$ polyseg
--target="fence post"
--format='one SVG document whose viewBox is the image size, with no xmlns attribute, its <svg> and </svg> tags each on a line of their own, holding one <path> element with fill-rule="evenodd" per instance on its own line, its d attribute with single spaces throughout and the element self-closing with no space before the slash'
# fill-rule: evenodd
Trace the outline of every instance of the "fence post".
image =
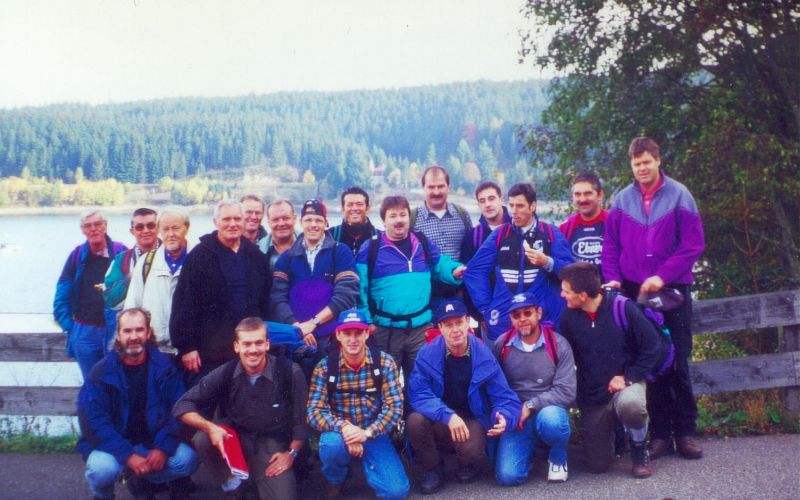
<svg viewBox="0 0 800 500">
<path fill-rule="evenodd" d="M 782 332 L 780 346 L 780 351 L 785 352 L 795 352 L 800 350 L 800 325 L 789 325 L 782 328 Z M 793 387 L 787 387 L 782 390 L 782 400 L 787 411 L 796 419 L 800 419 L 800 387 L 797 386 Z M 800 363 L 800 359 L 795 359 L 795 373 L 797 373 Z"/>
</svg>

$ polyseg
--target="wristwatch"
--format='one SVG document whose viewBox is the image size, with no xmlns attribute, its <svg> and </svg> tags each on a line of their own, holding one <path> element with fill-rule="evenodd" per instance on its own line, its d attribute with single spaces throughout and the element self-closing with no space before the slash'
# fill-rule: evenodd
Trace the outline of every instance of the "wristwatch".
<svg viewBox="0 0 800 500">
<path fill-rule="evenodd" d="M 371 439 L 375 437 L 375 436 L 372 429 L 370 428 L 369 428 L 365 430 L 364 433 L 367 439 Z"/>
<path fill-rule="evenodd" d="M 312 319 L 312 321 L 315 326 L 319 326 L 321 322 L 320 318 L 318 316 L 314 316 Z"/>
<path fill-rule="evenodd" d="M 291 448 L 288 450 L 288 454 L 293 458 L 291 459 L 296 460 L 299 454 L 300 453 L 296 450 Z"/>
<path fill-rule="evenodd" d="M 533 410 L 535 409 L 535 405 L 533 399 L 532 399 L 525 401 L 525 405 L 529 410 Z"/>
</svg>

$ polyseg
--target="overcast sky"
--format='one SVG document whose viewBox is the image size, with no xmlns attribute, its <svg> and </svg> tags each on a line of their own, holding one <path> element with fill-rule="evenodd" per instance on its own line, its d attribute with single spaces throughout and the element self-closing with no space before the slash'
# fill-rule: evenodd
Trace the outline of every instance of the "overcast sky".
<svg viewBox="0 0 800 500">
<path fill-rule="evenodd" d="M 518 65 L 519 31 L 526 23 L 519 11 L 522 0 L 283 0 L 0 0 L 0 108 L 74 101 L 100 103 L 182 96 L 224 96 L 267 93 L 285 90 L 333 90 L 400 87 L 476 79 L 515 80 L 546 77 L 530 63 Z"/>
</svg>

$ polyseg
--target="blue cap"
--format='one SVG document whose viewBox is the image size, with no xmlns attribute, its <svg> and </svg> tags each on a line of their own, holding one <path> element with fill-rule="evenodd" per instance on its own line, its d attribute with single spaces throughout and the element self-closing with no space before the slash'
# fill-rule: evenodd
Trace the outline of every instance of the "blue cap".
<svg viewBox="0 0 800 500">
<path fill-rule="evenodd" d="M 466 306 L 459 298 L 450 298 L 441 302 L 437 308 L 435 316 L 437 323 L 449 318 L 455 317 L 466 316 L 468 313 Z"/>
<path fill-rule="evenodd" d="M 527 293 L 520 293 L 513 296 L 511 300 L 511 303 L 508 309 L 509 313 L 515 310 L 526 307 L 541 307 L 539 303 L 533 297 L 533 296 Z"/>
<path fill-rule="evenodd" d="M 348 329 L 357 329 L 362 330 L 370 328 L 365 314 L 356 308 L 352 308 L 341 312 L 338 318 L 337 325 L 335 329 L 337 331 Z"/>
</svg>

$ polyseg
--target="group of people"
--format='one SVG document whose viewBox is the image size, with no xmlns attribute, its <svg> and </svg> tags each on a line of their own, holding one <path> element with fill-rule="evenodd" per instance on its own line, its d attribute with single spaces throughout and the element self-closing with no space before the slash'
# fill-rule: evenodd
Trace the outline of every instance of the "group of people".
<svg viewBox="0 0 800 500">
<path fill-rule="evenodd" d="M 393 438 L 405 443 L 406 459 L 416 467 L 420 491 L 433 494 L 444 486 L 443 451 L 455 450 L 458 481 L 469 482 L 492 467 L 499 485 L 517 485 L 526 482 L 537 442 L 549 446 L 548 481 L 566 481 L 571 406 L 579 408 L 586 465 L 591 472 L 606 472 L 625 437 L 629 443 L 634 477 L 649 477 L 651 459 L 676 451 L 685 458 L 700 458 L 703 451 L 693 437 L 697 412 L 689 376 L 692 268 L 703 250 L 703 230 L 697 206 L 686 187 L 663 174 L 659 146 L 651 139 L 639 136 L 628 147 L 634 182 L 615 195 L 610 211 L 603 210 L 604 192 L 596 175 L 586 172 L 575 177 L 571 192 L 577 211 L 559 226 L 538 219 L 536 189 L 529 183 L 514 184 L 505 197 L 496 182 L 482 182 L 474 191 L 481 217 L 474 227 L 466 209 L 449 201 L 449 175 L 443 167 L 431 165 L 422 175 L 425 203 L 412 209 L 404 196 L 386 196 L 379 207 L 384 231 L 370 223 L 370 194 L 356 186 L 341 193 L 342 224 L 329 228 L 326 204 L 317 198 L 304 202 L 299 211 L 301 233 L 295 232 L 296 208 L 285 198 L 266 203 L 256 195 L 218 202 L 212 217 L 216 229 L 188 248 L 189 216 L 181 208 L 135 210 L 132 219 L 133 249 L 111 240 L 101 211 L 85 212 L 80 224 L 87 241 L 69 255 L 57 284 L 53 315 L 68 335 L 68 350 L 77 360 L 85 380 L 77 404 L 82 436 L 78 446 L 86 461 L 86 478 L 95 497 L 111 498 L 120 474 L 136 495 L 152 495 L 154 485 L 166 484 L 175 499 L 188 496 L 191 476 L 202 459 L 226 496 L 240 498 L 247 475 L 261 498 L 296 498 L 295 463 L 308 453 L 309 427 L 319 434 L 319 458 L 328 498 L 338 497 L 352 459 L 361 459 L 367 481 L 380 497 L 405 498 L 411 486 Z M 669 369 L 654 376 L 665 356 L 661 333 L 635 301 L 669 288 L 678 290 L 686 300 L 663 315 L 676 356 Z M 244 471 L 229 467 L 228 439 L 238 438 L 246 464 Z"/>
</svg>

